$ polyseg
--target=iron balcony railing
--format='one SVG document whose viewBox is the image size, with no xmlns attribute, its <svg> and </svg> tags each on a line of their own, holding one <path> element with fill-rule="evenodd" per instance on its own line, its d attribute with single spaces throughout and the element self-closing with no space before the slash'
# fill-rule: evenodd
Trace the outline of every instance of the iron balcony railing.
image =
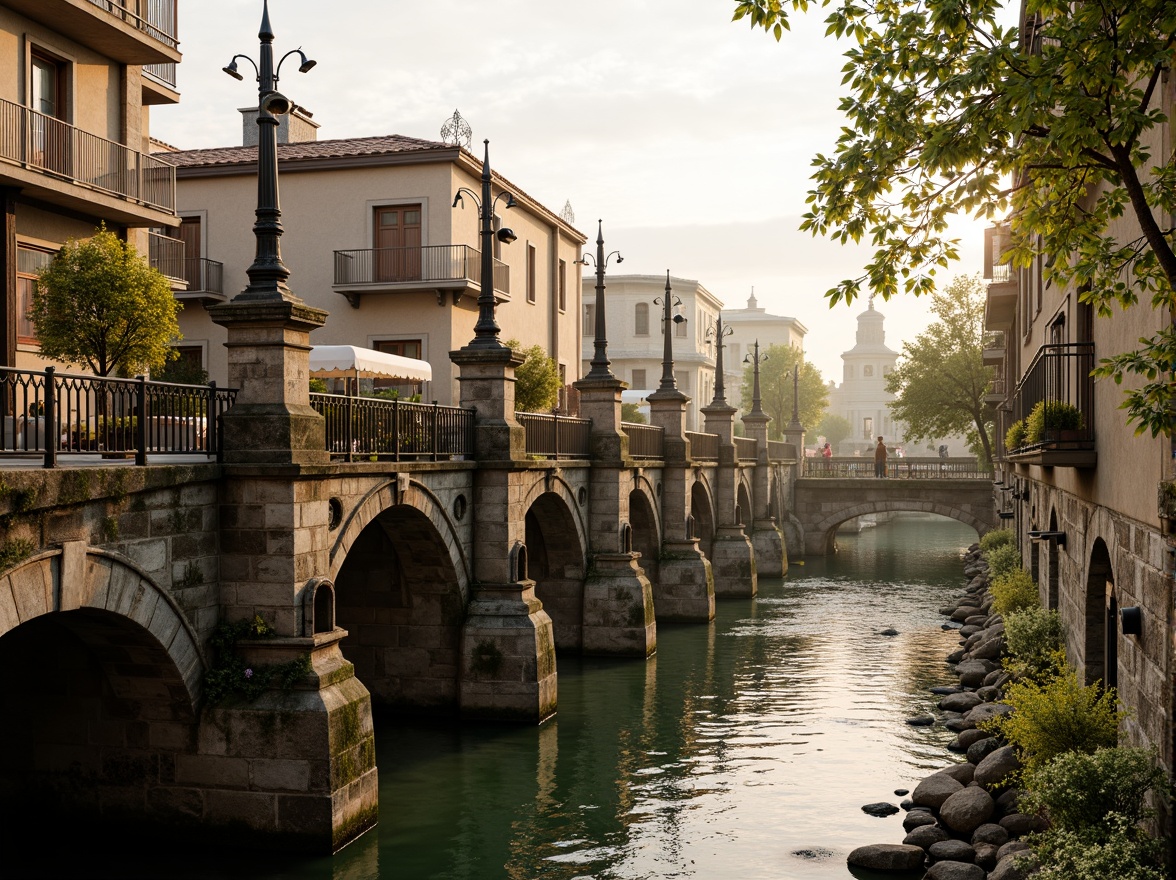
<svg viewBox="0 0 1176 880">
<path fill-rule="evenodd" d="M 983 468 L 977 459 L 960 457 L 954 458 L 899 458 L 891 456 L 887 462 L 887 479 L 992 479 L 992 468 Z M 873 457 L 815 457 L 805 459 L 805 476 L 818 478 L 873 479 L 875 474 Z"/>
<path fill-rule="evenodd" d="M 1094 441 L 1093 414 L 1094 381 L 1090 374 L 1094 367 L 1094 342 L 1043 345 L 1018 383 L 1013 395 L 1012 420 L 1026 420 L 1031 431 L 1037 418 L 1030 418 L 1040 406 L 1040 435 L 1035 437 L 1031 434 L 1020 448 L 1006 452 L 1027 451 L 1045 446 L 1078 449 L 1092 449 Z"/>
<path fill-rule="evenodd" d="M 714 434 L 687 431 L 685 436 L 690 442 L 691 458 L 702 460 L 718 460 L 719 436 Z"/>
<path fill-rule="evenodd" d="M 474 452 L 474 410 L 454 407 L 372 398 L 314 393 L 310 395 L 311 406 L 325 419 L 327 449 L 333 459 L 348 461 L 460 460 L 472 457 Z"/>
<path fill-rule="evenodd" d="M 184 260 L 182 276 L 187 285 L 186 294 L 205 293 L 223 296 L 224 292 L 223 271 L 223 263 L 205 258 L 196 258 L 188 257 Z"/>
<path fill-rule="evenodd" d="M 150 265 L 168 278 L 179 281 L 186 281 L 185 274 L 185 241 L 154 232 L 148 232 L 148 247 Z"/>
<path fill-rule="evenodd" d="M 0 438 L 0 456 L 42 455 L 44 467 L 55 467 L 61 455 L 100 453 L 105 457 L 129 458 L 133 453 L 136 465 L 146 465 L 148 455 L 186 454 L 219 455 L 219 418 L 235 401 L 235 389 L 218 389 L 215 384 L 200 386 L 148 381 L 144 378 L 126 379 L 57 373 L 52 366 L 41 372 L 0 367 L 0 418 L 3 428 Z"/>
<path fill-rule="evenodd" d="M 629 438 L 629 455 L 634 458 L 664 459 L 664 427 L 638 423 L 622 422 L 621 428 Z"/>
<path fill-rule="evenodd" d="M 1007 263 L 994 265 L 992 268 L 992 277 L 989 282 L 992 284 L 1001 284 L 1010 282 L 1013 278 L 1013 267 Z"/>
<path fill-rule="evenodd" d="M 591 457 L 590 438 L 591 420 L 567 416 L 516 412 L 516 419 L 525 429 L 525 452 L 529 455 L 544 457 L 550 459 L 583 459 Z"/>
<path fill-rule="evenodd" d="M 741 461 L 755 461 L 758 456 L 758 443 L 754 438 L 742 437 L 735 437 L 734 442 L 737 459 Z"/>
<path fill-rule="evenodd" d="M 336 286 L 388 283 L 459 281 L 481 284 L 481 252 L 469 245 L 430 245 L 432 246 L 345 250 L 334 251 L 334 282 Z M 510 293 L 509 266 L 498 260 L 494 260 L 494 288 L 504 293 Z"/>
<path fill-rule="evenodd" d="M 169 87 L 174 90 L 177 85 L 177 80 L 176 75 L 177 65 L 173 62 L 164 62 L 155 64 L 143 65 L 142 70 L 143 74 L 149 78 Z"/>
<path fill-rule="evenodd" d="M 166 162 L 81 130 L 59 120 L 6 100 L 0 99 L 0 159 L 41 170 L 84 186 L 172 213 L 175 208 L 175 168 Z"/>
<path fill-rule="evenodd" d="M 153 39 L 174 49 L 178 47 L 176 6 L 178 0 L 89 0 L 89 3 L 124 21 Z"/>
</svg>

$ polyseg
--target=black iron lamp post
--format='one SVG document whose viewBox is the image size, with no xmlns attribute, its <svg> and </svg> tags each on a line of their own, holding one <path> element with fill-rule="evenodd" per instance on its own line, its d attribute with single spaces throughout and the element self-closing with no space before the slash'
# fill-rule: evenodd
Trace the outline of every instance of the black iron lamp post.
<svg viewBox="0 0 1176 880">
<path fill-rule="evenodd" d="M 800 367 L 799 363 L 796 363 L 792 371 L 793 387 L 794 392 L 793 397 L 793 405 L 791 421 L 789 428 L 791 430 L 801 430 L 803 427 L 799 419 L 799 394 L 798 387 Z"/>
<path fill-rule="evenodd" d="M 605 274 L 608 261 L 615 256 L 617 264 L 623 263 L 623 258 L 618 250 L 605 255 L 602 228 L 602 220 L 598 220 L 598 236 L 595 259 L 588 254 L 584 254 L 581 259 L 575 262 L 581 265 L 588 265 L 589 261 L 594 265 L 596 274 L 596 303 L 594 353 L 590 371 L 585 378 L 590 380 L 597 379 L 616 379 L 611 371 L 607 351 L 605 307 Z"/>
<path fill-rule="evenodd" d="M 654 299 L 654 304 L 663 306 L 663 332 L 664 336 L 663 353 L 663 371 L 658 391 L 676 391 L 677 387 L 674 375 L 674 365 L 672 349 L 672 337 L 673 325 L 684 323 L 687 319 L 680 313 L 673 310 L 682 304 L 681 299 L 673 295 L 670 280 L 670 274 L 667 269 L 666 285 L 664 296 Z"/>
<path fill-rule="evenodd" d="M 754 351 L 745 356 L 744 363 L 749 363 L 753 365 L 753 384 L 752 407 L 751 416 L 767 416 L 762 409 L 762 403 L 760 387 L 760 365 L 768 360 L 768 353 L 760 354 L 758 339 L 754 342 Z"/>
<path fill-rule="evenodd" d="M 277 141 L 278 116 L 291 112 L 294 106 L 290 100 L 276 90 L 282 63 L 293 54 L 300 58 L 299 72 L 306 73 L 316 65 L 300 48 L 289 51 L 274 66 L 272 45 L 275 37 L 269 20 L 268 0 L 263 0 L 263 16 L 258 36 L 260 41 L 259 62 L 243 54 L 235 55 L 223 71 L 238 80 L 244 80 L 237 67 L 237 61 L 242 58 L 254 67 L 258 84 L 258 195 L 254 231 L 256 238 L 255 260 L 247 270 L 249 285 L 236 299 L 257 300 L 294 299 L 286 283 L 290 273 L 281 260 L 280 239 L 283 231 L 280 219 L 278 184 Z"/>
<path fill-rule="evenodd" d="M 711 406 L 726 404 L 724 374 L 724 362 L 723 351 L 725 347 L 724 338 L 733 334 L 734 329 L 729 326 L 724 327 L 720 311 L 715 322 L 708 330 L 707 335 L 708 340 L 713 338 L 717 347 L 716 356 L 716 378 L 714 396 Z"/>
<path fill-rule="evenodd" d="M 475 328 L 475 337 L 466 348 L 487 350 L 506 349 L 499 336 L 501 329 L 495 317 L 497 303 L 494 293 L 493 241 L 495 237 L 501 242 L 509 244 L 518 239 L 512 230 L 505 227 L 495 231 L 493 227 L 494 210 L 499 199 L 505 199 L 505 209 L 516 207 L 513 194 L 505 190 L 492 197 L 489 140 L 484 141 L 485 152 L 481 181 L 481 196 L 467 187 L 459 187 L 451 207 L 464 206 L 464 196 L 469 196 L 479 208 L 481 245 L 481 270 L 480 291 L 478 299 L 479 315 Z"/>
</svg>

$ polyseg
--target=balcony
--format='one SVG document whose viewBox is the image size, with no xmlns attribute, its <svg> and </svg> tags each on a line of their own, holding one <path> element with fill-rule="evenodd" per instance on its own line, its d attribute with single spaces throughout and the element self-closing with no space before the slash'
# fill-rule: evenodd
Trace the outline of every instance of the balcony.
<svg viewBox="0 0 1176 880">
<path fill-rule="evenodd" d="M 226 301 L 223 282 L 223 264 L 212 259 L 186 256 L 184 242 L 152 231 L 149 235 L 149 263 L 171 281 L 173 291 L 177 299 L 183 301 L 197 301 L 207 304 Z"/>
<path fill-rule="evenodd" d="M 994 366 L 998 367 L 1004 363 L 1006 355 L 1006 334 L 1002 331 L 984 333 L 982 359 L 984 366 Z"/>
<path fill-rule="evenodd" d="M 431 246 L 353 250 L 335 250 L 334 255 L 334 291 L 346 297 L 352 308 L 359 308 L 361 295 L 372 294 L 430 291 L 436 294 L 439 305 L 444 305 L 447 293 L 456 306 L 464 294 L 478 294 L 481 288 L 481 251 L 466 245 L 435 245 Z M 494 285 L 496 299 L 500 302 L 510 301 L 509 266 L 494 259 Z"/>
<path fill-rule="evenodd" d="M 146 65 L 180 61 L 176 23 L 177 0 L 4 0 L 6 6 L 54 31 L 121 63 Z"/>
<path fill-rule="evenodd" d="M 180 98 L 177 88 L 177 65 L 172 62 L 162 63 L 142 66 L 142 100 L 145 105 L 174 104 L 179 102 Z"/>
<path fill-rule="evenodd" d="M 167 225 L 175 223 L 175 168 L 166 162 L 89 133 L 56 119 L 0 98 L 0 181 L 21 187 L 28 195 L 43 201 L 129 225 Z"/>
<path fill-rule="evenodd" d="M 1006 450 L 1006 459 L 1019 464 L 1035 464 L 1047 467 L 1091 468 L 1097 465 L 1093 424 L 1093 380 L 1089 374 L 1094 366 L 1094 347 L 1092 342 L 1043 345 L 1018 384 L 1013 396 L 1012 419 L 1033 424 L 1030 434 L 1016 448 Z"/>
<path fill-rule="evenodd" d="M 988 391 L 984 394 L 982 400 L 986 403 L 996 405 L 1003 403 L 1007 399 L 1006 380 L 1002 377 L 998 377 L 993 379 L 991 386 Z"/>
<path fill-rule="evenodd" d="M 184 241 L 154 232 L 148 232 L 148 256 L 150 265 L 159 271 L 171 282 L 173 291 L 186 289 L 187 285 L 184 278 L 185 246 Z"/>
<path fill-rule="evenodd" d="M 1016 273 L 1011 272 L 1009 265 L 994 266 L 992 283 L 988 284 L 984 327 L 985 331 L 1006 331 L 1012 327 L 1016 317 L 1019 286 Z"/>
</svg>

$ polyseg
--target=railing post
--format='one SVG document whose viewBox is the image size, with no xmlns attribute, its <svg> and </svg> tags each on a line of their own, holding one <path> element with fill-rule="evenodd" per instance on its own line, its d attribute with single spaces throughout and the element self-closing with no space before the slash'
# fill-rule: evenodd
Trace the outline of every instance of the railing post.
<svg viewBox="0 0 1176 880">
<path fill-rule="evenodd" d="M 137 418 L 133 415 L 137 450 L 136 449 L 136 466 L 145 466 L 147 462 L 147 408 L 146 379 L 145 375 L 136 376 Z"/>
<path fill-rule="evenodd" d="M 346 428 L 344 434 L 344 442 L 346 454 L 346 461 L 351 462 L 355 460 L 354 455 L 355 420 L 359 414 L 355 407 L 355 399 L 351 395 L 347 395 L 345 408 L 346 422 Z M 355 392 L 358 393 L 358 387 Z"/>
<path fill-rule="evenodd" d="M 217 426 L 217 387 L 215 381 L 210 381 L 208 385 L 205 422 L 205 455 L 216 453 L 219 462 L 220 455 Z"/>
<path fill-rule="evenodd" d="M 401 425 L 399 409 L 399 397 L 393 399 L 393 461 L 400 462 L 400 441 Z"/>
<path fill-rule="evenodd" d="M 433 408 L 432 413 L 432 441 L 431 445 L 432 461 L 438 461 L 438 416 L 439 412 L 438 405 L 438 401 L 434 400 L 432 403 Z"/>
<path fill-rule="evenodd" d="M 44 463 L 44 468 L 55 468 L 57 464 L 57 451 L 59 440 L 59 431 L 56 425 L 57 418 L 56 411 L 55 367 L 50 366 L 45 369 L 45 389 L 44 412 L 46 445 Z"/>
</svg>

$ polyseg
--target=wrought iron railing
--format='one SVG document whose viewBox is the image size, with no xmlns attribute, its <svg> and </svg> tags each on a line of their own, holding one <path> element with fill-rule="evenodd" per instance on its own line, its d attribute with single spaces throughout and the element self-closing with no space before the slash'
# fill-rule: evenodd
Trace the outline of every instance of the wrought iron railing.
<svg viewBox="0 0 1176 880">
<path fill-rule="evenodd" d="M 154 39 L 174 49 L 178 47 L 176 5 L 176 0 L 88 0 L 91 4 L 102 9 L 119 18 Z"/>
<path fill-rule="evenodd" d="M 431 404 L 424 404 L 374 398 L 312 393 L 310 397 L 311 406 L 326 419 L 326 448 L 334 460 L 358 461 L 448 460 L 470 458 L 474 451 L 474 410 Z"/>
<path fill-rule="evenodd" d="M 77 184 L 170 212 L 175 210 L 175 168 L 166 162 L 81 130 L 59 120 L 6 100 L 0 99 L 0 159 L 39 169 Z"/>
<path fill-rule="evenodd" d="M 634 458 L 664 459 L 664 427 L 638 423 L 622 422 L 621 428 L 629 438 L 629 455 Z"/>
<path fill-rule="evenodd" d="M 55 467 L 61 455 L 100 453 L 107 457 L 129 457 L 133 453 L 137 465 L 147 464 L 147 455 L 190 454 L 219 455 L 219 417 L 234 403 L 235 389 L 218 389 L 215 384 L 200 386 L 148 381 L 144 378 L 126 379 L 59 373 L 51 366 L 42 372 L 0 367 L 0 456 L 41 455 L 45 467 Z"/>
<path fill-rule="evenodd" d="M 1094 342 L 1043 345 L 1018 383 L 1013 396 L 1012 419 L 1030 421 L 1035 409 L 1040 405 L 1040 436 L 1029 435 L 1019 451 L 1035 450 L 1044 446 L 1083 449 L 1093 448 L 1094 439 L 1093 416 L 1094 381 L 1090 374 L 1094 367 Z"/>
<path fill-rule="evenodd" d="M 758 443 L 754 438 L 742 437 L 735 437 L 734 442 L 737 459 L 741 461 L 755 461 L 758 456 Z"/>
<path fill-rule="evenodd" d="M 223 263 L 205 258 L 197 258 L 187 257 L 184 261 L 182 278 L 187 282 L 187 293 L 207 293 L 219 295 L 224 295 L 223 268 Z"/>
<path fill-rule="evenodd" d="M 529 455 L 545 457 L 551 459 L 581 459 L 590 457 L 591 452 L 590 441 L 591 420 L 553 414 L 541 414 L 517 412 L 516 419 L 525 429 L 525 452 Z"/>
<path fill-rule="evenodd" d="M 346 250 L 334 251 L 334 284 L 339 286 L 386 283 L 455 281 L 465 280 L 481 284 L 481 252 L 469 245 L 432 245 L 431 246 Z M 510 293 L 509 266 L 498 260 L 494 260 L 494 288 L 505 293 Z"/>
<path fill-rule="evenodd" d="M 1001 264 L 993 265 L 992 270 L 992 277 L 989 282 L 992 284 L 1002 284 L 1010 282 L 1013 278 L 1013 266 L 1007 263 Z"/>
<path fill-rule="evenodd" d="M 687 431 L 685 436 L 690 442 L 690 454 L 692 459 L 707 460 L 718 460 L 719 436 L 714 434 Z"/>
<path fill-rule="evenodd" d="M 960 457 L 954 458 L 898 458 L 892 455 L 886 463 L 886 477 L 895 479 L 992 479 L 992 468 L 983 468 L 977 459 Z M 805 459 L 805 476 L 818 478 L 871 479 L 875 477 L 875 465 L 872 457 L 844 457 L 824 458 L 819 456 Z"/>
<path fill-rule="evenodd" d="M 170 279 L 185 281 L 185 241 L 158 233 L 148 232 L 149 258 L 150 265 Z"/>
</svg>

